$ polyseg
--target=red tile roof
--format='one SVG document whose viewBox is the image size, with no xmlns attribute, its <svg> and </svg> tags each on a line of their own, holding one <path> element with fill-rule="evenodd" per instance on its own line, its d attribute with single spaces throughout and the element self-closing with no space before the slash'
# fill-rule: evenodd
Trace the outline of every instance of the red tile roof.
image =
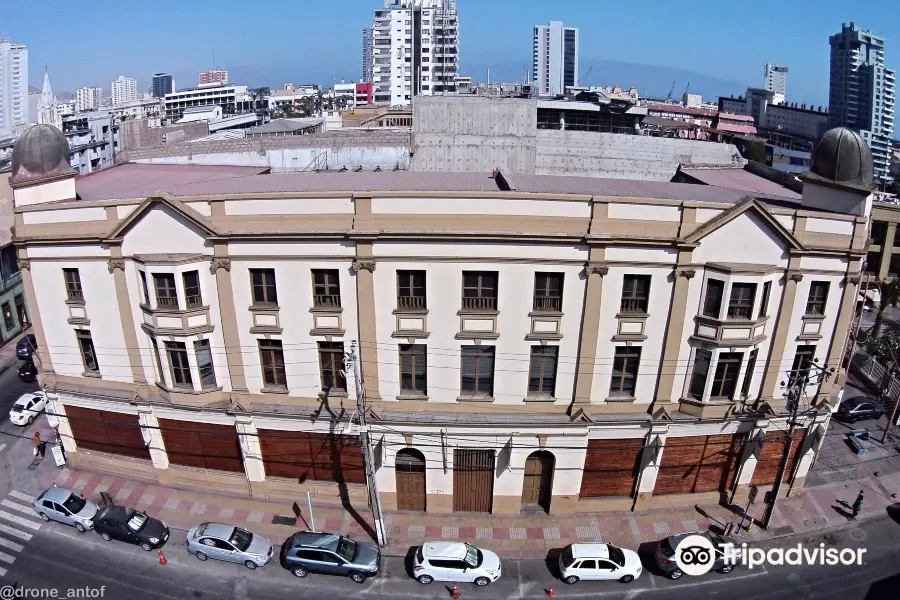
<svg viewBox="0 0 900 600">
<path fill-rule="evenodd" d="M 682 172 L 707 185 L 741 191 L 747 194 L 759 197 L 758 195 L 780 197 L 792 200 L 800 200 L 801 195 L 783 186 L 741 168 L 712 168 L 708 169 L 682 169 Z"/>
</svg>

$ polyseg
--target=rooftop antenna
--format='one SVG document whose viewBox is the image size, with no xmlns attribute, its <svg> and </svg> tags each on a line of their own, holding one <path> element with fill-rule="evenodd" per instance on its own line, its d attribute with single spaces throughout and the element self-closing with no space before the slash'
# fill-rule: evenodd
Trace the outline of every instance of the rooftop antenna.
<svg viewBox="0 0 900 600">
<path fill-rule="evenodd" d="M 212 57 L 213 67 L 214 71 L 217 67 L 215 57 L 215 51 L 213 48 L 212 53 Z"/>
</svg>

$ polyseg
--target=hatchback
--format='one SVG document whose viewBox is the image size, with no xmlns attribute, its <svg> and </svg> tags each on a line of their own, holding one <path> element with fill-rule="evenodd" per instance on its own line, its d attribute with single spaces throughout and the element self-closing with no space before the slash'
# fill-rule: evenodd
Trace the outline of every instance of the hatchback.
<svg viewBox="0 0 900 600">
<path fill-rule="evenodd" d="M 97 506 L 79 494 L 63 488 L 53 487 L 42 492 L 35 497 L 32 503 L 34 509 L 44 521 L 58 521 L 75 527 L 80 533 L 94 528 L 94 519 L 98 511 Z"/>
<path fill-rule="evenodd" d="M 13 405 L 10 410 L 9 417 L 12 423 L 19 426 L 25 426 L 29 425 L 45 410 L 47 399 L 43 391 L 37 391 L 22 395 Z"/>
<path fill-rule="evenodd" d="M 37 343 L 34 334 L 27 334 L 19 340 L 16 346 L 16 355 L 18 358 L 23 360 L 31 358 L 32 354 L 37 350 Z"/>
<path fill-rule="evenodd" d="M 170 533 L 168 527 L 162 522 L 134 509 L 120 506 L 101 508 L 94 520 L 95 530 L 105 541 L 116 540 L 139 545 L 147 552 L 162 547 L 168 540 Z"/>
<path fill-rule="evenodd" d="M 633 551 L 619 548 L 611 544 L 597 543 L 571 544 L 564 549 L 559 557 L 559 564 L 561 579 L 568 584 L 574 584 L 581 580 L 615 580 L 625 583 L 630 583 L 640 575 L 642 571 L 641 561 L 637 553 Z"/>
<path fill-rule="evenodd" d="M 493 552 L 475 547 L 467 543 L 438 541 L 440 542 L 427 542 L 418 548 L 413 558 L 413 575 L 421 584 L 429 584 L 434 581 L 474 583 L 479 586 L 485 586 L 501 577 L 501 563 L 499 557 Z"/>
<path fill-rule="evenodd" d="M 728 573 L 733 570 L 734 565 L 725 561 L 724 545 L 731 544 L 737 546 L 735 539 L 708 532 L 683 533 L 670 536 L 660 542 L 655 554 L 656 563 L 660 570 L 671 579 L 678 579 L 684 574 L 679 567 L 675 559 L 675 551 L 682 540 L 693 535 L 704 537 L 710 541 L 716 550 L 714 563 L 710 569 L 722 573 Z M 740 559 L 741 549 L 737 547 L 734 551 L 735 558 Z"/>
<path fill-rule="evenodd" d="M 370 544 L 359 542 L 337 534 L 310 532 L 297 532 L 282 545 L 282 564 L 298 577 L 306 577 L 309 572 L 315 572 L 347 576 L 357 583 L 364 583 L 366 579 L 377 574 L 381 563 L 381 554 L 378 548 Z"/>
<path fill-rule="evenodd" d="M 20 380 L 26 383 L 32 383 L 36 381 L 37 375 L 37 371 L 36 367 L 31 359 L 28 359 L 23 361 L 18 371 L 18 375 Z"/>
<path fill-rule="evenodd" d="M 866 420 L 870 419 L 877 420 L 884 414 L 884 410 L 873 401 L 863 396 L 844 400 L 839 406 L 834 418 L 843 422 L 852 423 L 861 420 Z"/>
<path fill-rule="evenodd" d="M 273 553 L 272 543 L 266 538 L 249 532 L 241 528 L 226 524 L 207 522 L 193 527 L 187 532 L 186 543 L 188 552 L 195 555 L 201 561 L 212 559 L 242 564 L 251 570 L 267 565 L 271 560 Z"/>
</svg>

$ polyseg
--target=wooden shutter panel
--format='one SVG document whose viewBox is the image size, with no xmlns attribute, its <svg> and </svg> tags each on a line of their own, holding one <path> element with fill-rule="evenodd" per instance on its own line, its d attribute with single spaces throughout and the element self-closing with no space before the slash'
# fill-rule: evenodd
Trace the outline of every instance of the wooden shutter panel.
<svg viewBox="0 0 900 600">
<path fill-rule="evenodd" d="M 751 482 L 755 485 L 774 485 L 778 470 L 784 451 L 787 433 L 782 431 L 771 431 L 766 433 L 762 449 L 760 452 Z M 782 481 L 787 482 L 792 474 L 798 450 L 806 430 L 794 430 L 790 456 Z"/>
<path fill-rule="evenodd" d="M 303 482 L 308 480 L 341 483 L 365 484 L 365 471 L 360 443 L 357 437 L 275 430 L 260 429 L 258 433 L 265 470 L 268 475 L 293 479 Z"/>
<path fill-rule="evenodd" d="M 163 419 L 159 420 L 162 435 L 170 463 L 184 466 L 244 473 L 243 459 L 235 426 Z"/>
<path fill-rule="evenodd" d="M 718 435 L 714 436 L 697 436 L 677 438 L 667 438 L 664 449 L 654 492 L 657 495 L 717 491 L 725 491 L 732 486 L 745 439 L 744 435 Z"/>
<path fill-rule="evenodd" d="M 580 496 L 585 497 L 626 496 L 632 495 L 639 470 L 642 450 L 645 442 L 644 438 L 635 438 L 631 439 L 599 440 L 589 440 L 583 475 Z"/>
<path fill-rule="evenodd" d="M 144 441 L 137 415 L 90 409 L 67 405 L 66 410 L 67 418 L 77 445 L 81 448 L 136 458 L 150 460 L 150 453 Z"/>
</svg>

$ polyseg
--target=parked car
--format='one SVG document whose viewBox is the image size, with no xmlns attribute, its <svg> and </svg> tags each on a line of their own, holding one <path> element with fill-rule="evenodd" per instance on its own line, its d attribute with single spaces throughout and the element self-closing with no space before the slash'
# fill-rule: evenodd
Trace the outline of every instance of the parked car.
<svg viewBox="0 0 900 600">
<path fill-rule="evenodd" d="M 315 572 L 347 576 L 357 583 L 364 583 L 368 578 L 377 574 L 381 564 L 381 554 L 378 548 L 370 544 L 359 542 L 337 534 L 309 532 L 297 532 L 282 545 L 282 564 L 296 576 L 302 578 L 307 576 L 309 572 Z"/>
<path fill-rule="evenodd" d="M 205 561 L 211 558 L 227 562 L 240 563 L 252 570 L 267 565 L 271 560 L 273 553 L 273 545 L 267 538 L 251 533 L 241 528 L 222 523 L 208 522 L 193 527 L 188 531 L 186 540 L 187 550 L 201 561 Z"/>
<path fill-rule="evenodd" d="M 18 358 L 23 360 L 30 359 L 35 350 L 37 350 L 37 343 L 34 334 L 27 334 L 19 340 L 16 346 L 16 355 Z"/>
<path fill-rule="evenodd" d="M 467 543 L 437 541 L 439 542 L 427 542 L 418 548 L 413 558 L 413 575 L 419 583 L 429 584 L 434 581 L 474 583 L 479 586 L 485 586 L 499 579 L 502 573 L 500 558 L 491 551 L 477 548 Z"/>
<path fill-rule="evenodd" d="M 106 541 L 117 540 L 139 545 L 146 551 L 151 551 L 162 547 L 168 540 L 170 533 L 168 528 L 163 522 L 153 518 L 144 513 L 131 508 L 119 506 L 101 508 L 94 520 L 94 526 L 97 533 Z"/>
<path fill-rule="evenodd" d="M 561 579 L 566 583 L 573 584 L 581 580 L 616 580 L 623 583 L 629 583 L 641 575 L 642 570 L 641 561 L 638 554 L 633 551 L 619 548 L 611 544 L 599 543 L 581 543 L 570 545 L 563 549 L 559 557 L 559 566 Z"/>
<path fill-rule="evenodd" d="M 12 423 L 19 426 L 25 426 L 29 425 L 45 410 L 47 399 L 45 393 L 41 390 L 24 394 L 17 399 L 10 409 L 9 418 Z"/>
<path fill-rule="evenodd" d="M 725 563 L 724 545 L 731 544 L 737 546 L 734 551 L 735 557 L 739 559 L 741 554 L 741 549 L 733 538 L 720 535 L 708 531 L 706 532 L 683 533 L 670 536 L 660 541 L 655 554 L 656 563 L 660 570 L 671 579 L 679 579 L 684 574 L 678 566 L 675 559 L 675 550 L 680 542 L 689 536 L 699 536 L 707 538 L 712 544 L 716 550 L 715 561 L 710 569 L 722 573 L 730 573 L 735 565 Z"/>
<path fill-rule="evenodd" d="M 862 396 L 845 400 L 840 404 L 837 411 L 834 416 L 835 419 L 843 422 L 852 423 L 861 420 L 871 419 L 876 420 L 880 418 L 885 412 L 883 408 L 873 400 Z"/>
<path fill-rule="evenodd" d="M 28 359 L 23 361 L 18 371 L 18 375 L 20 380 L 27 383 L 35 382 L 37 377 L 37 369 L 34 363 L 31 359 Z"/>
<path fill-rule="evenodd" d="M 32 503 L 35 510 L 44 521 L 56 521 L 74 526 L 80 533 L 94 528 L 94 520 L 99 508 L 92 502 L 86 499 L 82 495 L 63 488 L 53 487 L 43 491 L 35 497 Z"/>
</svg>

